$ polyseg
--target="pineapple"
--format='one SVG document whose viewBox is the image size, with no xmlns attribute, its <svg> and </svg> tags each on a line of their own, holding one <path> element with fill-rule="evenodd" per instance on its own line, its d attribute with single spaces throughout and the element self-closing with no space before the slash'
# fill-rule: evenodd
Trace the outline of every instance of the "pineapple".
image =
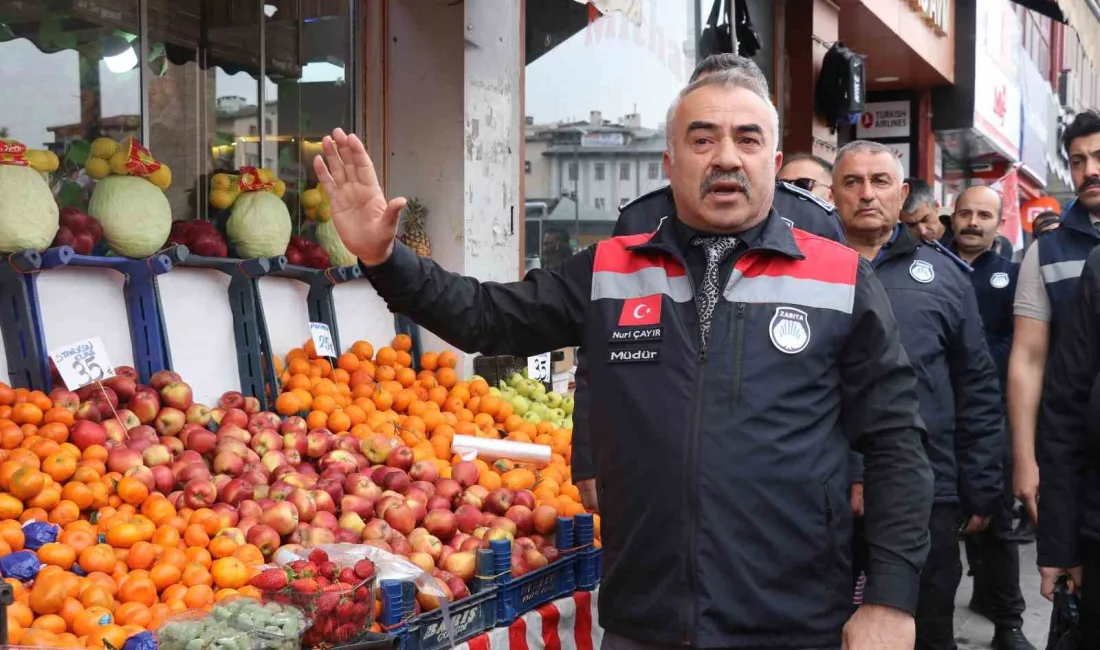
<svg viewBox="0 0 1100 650">
<path fill-rule="evenodd" d="M 418 199 L 413 198 L 408 202 L 403 211 L 403 224 L 402 233 L 397 238 L 421 257 L 431 257 L 431 244 L 425 229 L 425 219 L 429 211 Z"/>
</svg>

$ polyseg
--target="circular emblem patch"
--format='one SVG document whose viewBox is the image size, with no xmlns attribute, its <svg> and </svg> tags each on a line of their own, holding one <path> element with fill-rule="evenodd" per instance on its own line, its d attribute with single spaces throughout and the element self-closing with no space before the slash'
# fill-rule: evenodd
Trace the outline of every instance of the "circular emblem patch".
<svg viewBox="0 0 1100 650">
<path fill-rule="evenodd" d="M 911 276 L 915 281 L 926 284 L 932 282 L 934 278 L 934 269 L 931 264 L 923 260 L 916 260 L 912 262 L 909 271 Z"/>
<path fill-rule="evenodd" d="M 1001 289 L 1007 287 L 1010 281 L 1008 274 L 1003 272 L 995 272 L 990 279 L 990 285 L 994 288 Z"/>
<path fill-rule="evenodd" d="M 798 309 L 787 307 L 778 307 L 771 320 L 769 326 L 769 334 L 774 347 L 785 354 L 796 354 L 805 350 L 810 341 L 811 333 L 806 312 Z"/>
</svg>

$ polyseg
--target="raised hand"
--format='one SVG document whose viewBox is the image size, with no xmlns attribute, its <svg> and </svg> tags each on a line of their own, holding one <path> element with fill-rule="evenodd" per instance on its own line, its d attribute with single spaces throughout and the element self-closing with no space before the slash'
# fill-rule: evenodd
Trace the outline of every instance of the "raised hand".
<svg viewBox="0 0 1100 650">
<path fill-rule="evenodd" d="M 314 158 L 314 170 L 329 199 L 333 222 L 345 246 L 367 266 L 377 265 L 387 261 L 392 253 L 398 226 L 400 212 L 407 200 L 402 197 L 388 202 L 383 194 L 372 162 L 358 136 L 348 135 L 338 127 L 322 141 L 323 155 Z"/>
</svg>

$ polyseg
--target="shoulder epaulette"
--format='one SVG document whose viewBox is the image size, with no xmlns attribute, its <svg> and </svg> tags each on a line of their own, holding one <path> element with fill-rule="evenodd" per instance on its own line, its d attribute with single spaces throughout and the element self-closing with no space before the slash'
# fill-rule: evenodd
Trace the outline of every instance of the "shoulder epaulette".
<svg viewBox="0 0 1100 650">
<path fill-rule="evenodd" d="M 669 190 L 670 185 L 664 185 L 660 187 L 645 193 L 625 203 L 617 209 L 621 214 L 621 212 L 634 204 L 649 198 L 663 193 Z"/>
<path fill-rule="evenodd" d="M 793 194 L 799 198 L 813 202 L 827 212 L 835 212 L 835 206 L 810 192 L 783 180 L 777 180 L 777 189 L 781 189 Z"/>
<path fill-rule="evenodd" d="M 921 240 L 924 244 L 944 255 L 966 273 L 973 272 L 973 268 L 966 262 L 936 240 Z"/>
</svg>

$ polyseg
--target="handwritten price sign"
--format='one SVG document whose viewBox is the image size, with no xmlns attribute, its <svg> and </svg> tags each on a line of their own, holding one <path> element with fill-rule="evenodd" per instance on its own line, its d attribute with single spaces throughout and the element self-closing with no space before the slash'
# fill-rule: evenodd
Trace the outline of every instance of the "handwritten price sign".
<svg viewBox="0 0 1100 650">
<path fill-rule="evenodd" d="M 99 336 L 64 346 L 50 352 L 50 356 L 58 370 L 66 387 L 74 391 L 87 385 L 101 381 L 115 376 L 115 372 L 106 352 L 105 346 Z"/>
<path fill-rule="evenodd" d="M 337 357 L 338 354 L 335 348 L 332 335 L 329 327 L 326 323 L 310 322 L 310 327 L 312 339 L 318 355 L 324 357 Z"/>
<path fill-rule="evenodd" d="M 541 354 L 529 357 L 527 361 L 528 373 L 529 378 L 545 383 L 551 383 L 551 355 L 549 351 Z"/>
</svg>

